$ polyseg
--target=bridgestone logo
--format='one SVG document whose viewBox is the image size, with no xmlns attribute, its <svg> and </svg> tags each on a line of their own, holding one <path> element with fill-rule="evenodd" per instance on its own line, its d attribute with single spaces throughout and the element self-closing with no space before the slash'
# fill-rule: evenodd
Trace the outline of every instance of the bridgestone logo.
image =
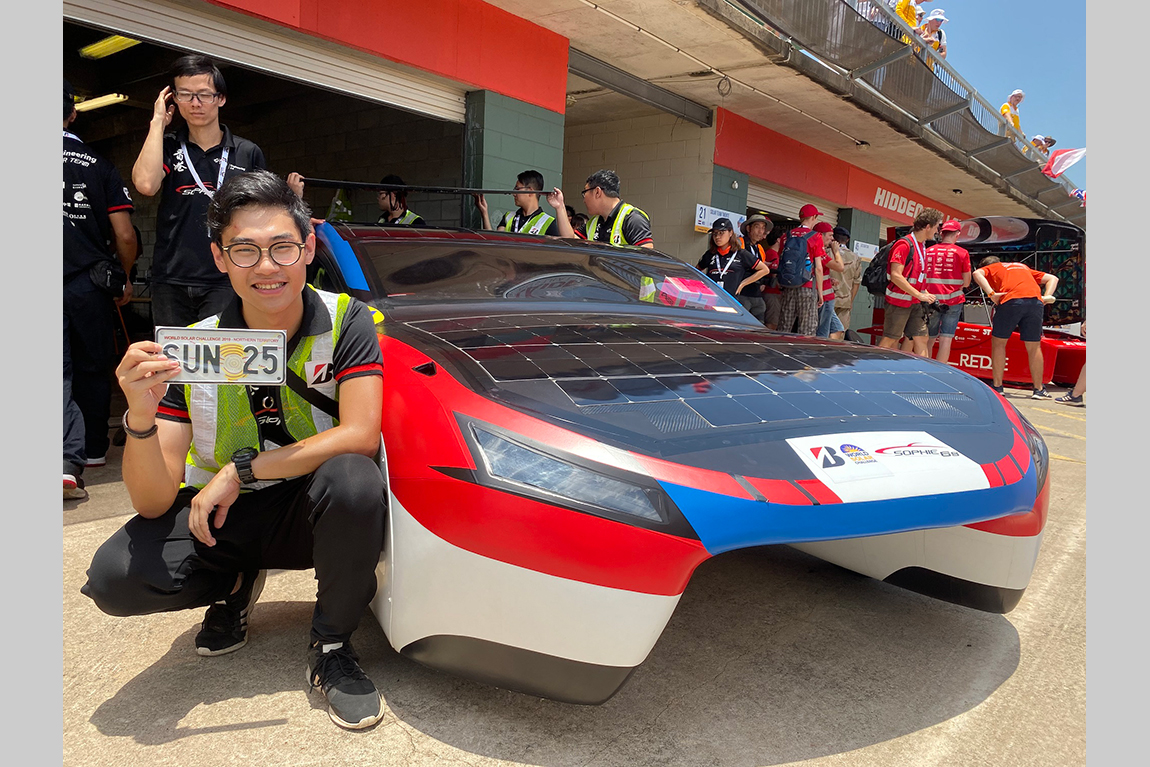
<svg viewBox="0 0 1150 767">
<path fill-rule="evenodd" d="M 876 206 L 913 218 L 923 209 L 923 205 L 914 201 L 879 187 L 878 186 L 874 200 Z"/>
</svg>

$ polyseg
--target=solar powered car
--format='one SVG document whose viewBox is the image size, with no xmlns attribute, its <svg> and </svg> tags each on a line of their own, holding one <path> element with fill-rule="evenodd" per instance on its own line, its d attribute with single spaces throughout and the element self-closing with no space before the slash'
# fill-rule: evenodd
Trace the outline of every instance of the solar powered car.
<svg viewBox="0 0 1150 767">
<path fill-rule="evenodd" d="M 390 496 L 387 536 L 372 610 L 397 651 L 426 665 L 517 691 L 573 703 L 596 704 L 610 698 L 651 652 L 698 564 L 725 551 L 783 543 L 868 576 L 975 609 L 1004 613 L 1019 603 L 1038 555 L 1048 503 L 1048 454 L 1041 436 L 1013 405 L 964 371 L 897 351 L 768 331 L 717 285 L 688 265 L 654 251 L 496 232 L 394 228 L 323 223 L 310 280 L 318 288 L 349 292 L 376 308 L 385 369 L 382 429 Z"/>
</svg>

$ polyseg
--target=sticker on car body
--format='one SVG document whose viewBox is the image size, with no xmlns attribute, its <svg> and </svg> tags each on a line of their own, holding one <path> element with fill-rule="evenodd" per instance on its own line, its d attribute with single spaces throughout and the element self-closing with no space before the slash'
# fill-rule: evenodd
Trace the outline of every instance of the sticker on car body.
<svg viewBox="0 0 1150 767">
<path fill-rule="evenodd" d="M 286 380 L 286 333 L 281 330 L 267 330 L 159 327 L 154 337 L 165 355 L 181 363 L 180 373 L 168 381 L 172 383 L 271 385 L 283 385 Z"/>
<path fill-rule="evenodd" d="M 787 442 L 805 464 L 845 502 L 855 502 L 975 490 L 989 487 L 989 483 L 980 465 L 949 445 L 926 432 L 859 432 L 830 434 L 788 439 Z"/>
</svg>

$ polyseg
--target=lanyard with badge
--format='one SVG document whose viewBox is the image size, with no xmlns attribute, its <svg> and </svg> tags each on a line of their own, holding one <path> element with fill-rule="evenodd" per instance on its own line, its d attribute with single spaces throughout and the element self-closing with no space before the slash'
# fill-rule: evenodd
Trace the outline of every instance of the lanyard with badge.
<svg viewBox="0 0 1150 767">
<path fill-rule="evenodd" d="M 916 262 L 919 268 L 915 276 L 917 279 L 921 277 L 925 270 L 925 246 L 919 243 L 913 235 L 907 235 L 907 239 L 912 243 L 916 257 Z"/>
<path fill-rule="evenodd" d="M 191 159 L 186 146 L 186 142 L 181 141 L 181 152 L 184 160 L 197 186 L 210 198 L 214 195 L 213 191 L 207 189 L 200 177 Z M 222 184 L 226 173 L 230 147 L 225 147 L 221 156 L 217 181 L 215 187 L 218 190 Z"/>
<path fill-rule="evenodd" d="M 719 262 L 719 253 L 715 253 L 712 258 L 712 268 L 718 270 L 719 272 L 720 281 L 724 280 L 727 273 L 738 255 L 738 250 L 732 247 L 732 253 L 725 266 L 721 268 L 718 266 Z"/>
</svg>

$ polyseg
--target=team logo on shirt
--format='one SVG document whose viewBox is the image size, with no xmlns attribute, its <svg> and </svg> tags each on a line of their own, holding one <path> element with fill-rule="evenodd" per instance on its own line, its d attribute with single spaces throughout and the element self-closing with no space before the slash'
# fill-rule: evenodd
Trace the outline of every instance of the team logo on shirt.
<svg viewBox="0 0 1150 767">
<path fill-rule="evenodd" d="M 85 195 L 80 190 L 74 193 L 73 197 L 76 202 L 82 202 L 86 199 Z"/>
<path fill-rule="evenodd" d="M 325 384 L 331 381 L 334 377 L 334 367 L 332 363 L 314 362 L 309 361 L 306 365 L 307 381 L 309 388 L 311 388 Z"/>
</svg>

